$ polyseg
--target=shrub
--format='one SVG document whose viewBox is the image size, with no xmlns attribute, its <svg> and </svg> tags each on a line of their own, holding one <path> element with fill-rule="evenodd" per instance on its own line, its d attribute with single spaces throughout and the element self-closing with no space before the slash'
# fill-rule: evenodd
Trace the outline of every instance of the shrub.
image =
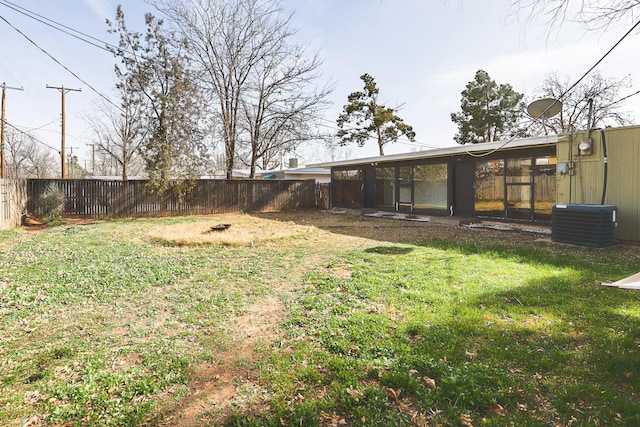
<svg viewBox="0 0 640 427">
<path fill-rule="evenodd" d="M 37 210 L 39 213 L 40 219 L 48 223 L 60 218 L 64 210 L 65 196 L 63 193 L 55 184 L 51 183 L 40 197 L 37 203 Z"/>
</svg>

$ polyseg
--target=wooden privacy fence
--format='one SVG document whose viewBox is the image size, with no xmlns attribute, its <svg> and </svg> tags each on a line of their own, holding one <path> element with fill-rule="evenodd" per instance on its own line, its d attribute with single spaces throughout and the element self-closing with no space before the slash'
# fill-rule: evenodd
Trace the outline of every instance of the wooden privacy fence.
<svg viewBox="0 0 640 427">
<path fill-rule="evenodd" d="M 62 216 L 84 218 L 119 218 L 206 214 L 210 214 L 239 211 L 272 211 L 315 208 L 318 198 L 315 181 L 311 180 L 197 180 L 193 188 L 181 197 L 171 191 L 159 194 L 149 189 L 146 181 L 60 180 L 27 180 L 28 203 L 27 211 L 38 217 L 38 199 L 51 184 L 57 187 L 65 197 L 65 204 Z"/>
<path fill-rule="evenodd" d="M 25 180 L 9 179 L 0 179 L 0 230 L 10 229 L 21 225 L 22 215 L 26 208 L 27 200 L 27 189 Z"/>
<path fill-rule="evenodd" d="M 328 210 L 330 209 L 330 183 L 316 183 L 316 206 L 321 209 Z"/>
</svg>

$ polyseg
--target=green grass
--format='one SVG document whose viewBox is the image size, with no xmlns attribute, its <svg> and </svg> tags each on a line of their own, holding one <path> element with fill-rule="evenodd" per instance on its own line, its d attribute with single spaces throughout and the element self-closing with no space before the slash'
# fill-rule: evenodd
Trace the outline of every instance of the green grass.
<svg viewBox="0 0 640 427">
<path fill-rule="evenodd" d="M 237 394 L 250 395 L 257 387 L 264 391 L 263 406 L 244 405 L 226 413 L 226 426 L 335 425 L 372 426 L 449 425 L 575 425 L 640 425 L 640 294 L 594 285 L 595 280 L 613 281 L 640 271 L 639 249 L 619 246 L 601 249 L 557 245 L 532 239 L 512 240 L 508 232 L 496 238 L 479 230 L 453 230 L 447 239 L 417 232 L 410 241 L 396 242 L 348 237 L 352 217 L 335 229 L 343 234 L 319 233 L 252 245 L 166 245 L 149 238 L 146 231 L 157 225 L 179 223 L 193 218 L 104 223 L 88 226 L 59 226 L 33 236 L 16 230 L 0 233 L 0 425 L 23 425 L 27 419 L 58 425 L 152 425 L 161 421 L 170 402 L 188 401 L 189 385 L 201 364 L 217 362 L 234 343 L 236 332 L 229 322 L 266 296 L 278 296 L 285 308 L 274 339 L 260 345 L 255 356 L 237 359 L 234 368 L 253 372 L 248 380 L 239 379 Z M 215 414 L 205 414 L 201 425 L 214 425 Z"/>
<path fill-rule="evenodd" d="M 380 246 L 342 256 L 354 273 L 350 280 L 339 280 L 323 274 L 312 273 L 292 304 L 291 315 L 282 332 L 293 337 L 287 350 L 274 354 L 263 380 L 277 386 L 274 402 L 275 415 L 250 422 L 239 416 L 232 425 L 278 425 L 280 418 L 293 425 L 318 425 L 318 413 L 329 413 L 351 425 L 410 425 L 417 420 L 434 425 L 459 425 L 462 416 L 469 416 L 475 425 L 587 425 L 640 424 L 640 405 L 635 397 L 639 387 L 640 301 L 637 294 L 594 286 L 595 279 L 618 277 L 638 270 L 638 259 L 619 252 L 570 248 L 558 254 L 553 247 L 517 248 L 477 242 L 465 245 L 440 241 L 427 241 L 412 245 Z M 303 388 L 304 405 L 295 400 Z M 357 400 L 351 390 L 359 390 Z M 400 391 L 399 397 L 389 390 Z"/>
</svg>

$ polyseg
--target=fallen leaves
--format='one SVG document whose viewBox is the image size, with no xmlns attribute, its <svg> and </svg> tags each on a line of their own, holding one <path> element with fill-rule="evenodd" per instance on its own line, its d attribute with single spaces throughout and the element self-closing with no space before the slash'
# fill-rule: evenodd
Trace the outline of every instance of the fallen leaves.
<svg viewBox="0 0 640 427">
<path fill-rule="evenodd" d="M 434 379 L 425 376 L 425 377 L 422 378 L 423 383 L 429 388 L 435 389 L 436 387 L 436 382 Z"/>
<path fill-rule="evenodd" d="M 337 427 L 347 425 L 347 422 L 345 418 L 340 416 L 336 414 L 330 413 L 332 414 L 322 411 L 321 411 L 319 417 L 322 424 L 332 427 Z M 287 424 L 281 419 L 280 421 L 283 426 Z"/>
<path fill-rule="evenodd" d="M 412 414 L 411 419 L 412 425 L 416 427 L 429 427 L 430 423 L 430 417 L 422 412 L 417 411 Z"/>
<path fill-rule="evenodd" d="M 499 416 L 504 417 L 507 415 L 505 408 L 501 405 L 497 403 L 493 403 L 489 408 L 489 413 L 492 414 Z"/>
<path fill-rule="evenodd" d="M 364 393 L 362 391 L 351 388 L 347 388 L 346 392 L 357 402 L 364 396 Z"/>
<path fill-rule="evenodd" d="M 40 416 L 34 415 L 25 420 L 23 424 L 22 423 L 22 427 L 36 427 L 41 425 L 41 421 Z"/>
<path fill-rule="evenodd" d="M 467 414 L 461 414 L 460 417 L 460 422 L 461 426 L 466 427 L 473 427 L 473 424 L 471 416 Z"/>
<path fill-rule="evenodd" d="M 436 387 L 436 382 L 434 379 L 427 376 L 422 376 L 424 377 L 420 378 L 419 377 L 419 372 L 413 369 L 408 372 L 411 376 L 419 378 L 425 386 L 428 388 L 435 389 Z"/>
<path fill-rule="evenodd" d="M 388 387 L 383 387 L 382 390 L 391 398 L 393 402 L 397 403 L 402 392 L 402 389 L 398 388 L 399 389 L 395 389 Z"/>
<path fill-rule="evenodd" d="M 40 391 L 36 390 L 32 390 L 34 391 L 29 391 L 25 392 L 24 397 L 24 402 L 31 405 L 35 405 L 39 403 L 39 402 L 43 400 L 43 397 Z"/>
</svg>

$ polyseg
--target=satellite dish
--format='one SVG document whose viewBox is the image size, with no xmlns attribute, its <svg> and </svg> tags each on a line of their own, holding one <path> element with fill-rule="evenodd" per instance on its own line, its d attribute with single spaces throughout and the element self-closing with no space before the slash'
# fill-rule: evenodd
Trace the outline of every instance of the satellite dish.
<svg viewBox="0 0 640 427">
<path fill-rule="evenodd" d="M 554 116 L 561 112 L 562 108 L 562 104 L 561 101 L 551 98 L 545 98 L 534 101 L 527 106 L 527 113 L 535 119 L 541 119 L 545 134 L 547 134 L 547 130 L 545 124 L 545 120 L 550 117 Z"/>
<path fill-rule="evenodd" d="M 533 118 L 540 119 L 545 119 L 556 115 L 561 112 L 562 106 L 561 101 L 551 98 L 545 98 L 534 101 L 527 106 L 527 111 Z"/>
</svg>

